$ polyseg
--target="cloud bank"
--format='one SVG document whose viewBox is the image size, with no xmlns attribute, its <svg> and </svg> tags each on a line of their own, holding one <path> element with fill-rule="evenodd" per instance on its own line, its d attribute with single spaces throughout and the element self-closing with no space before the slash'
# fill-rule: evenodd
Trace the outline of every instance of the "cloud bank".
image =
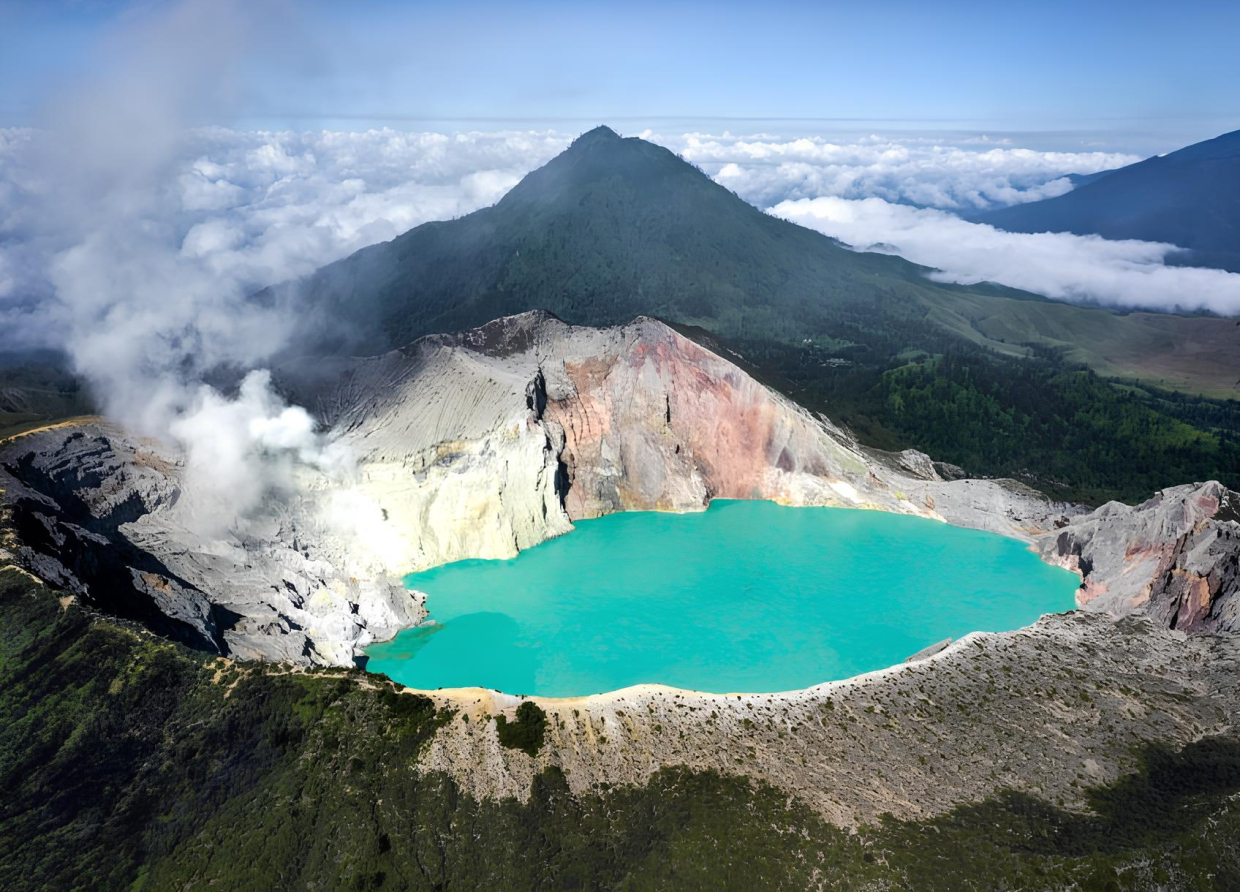
<svg viewBox="0 0 1240 892">
<path fill-rule="evenodd" d="M 525 174 L 565 148 L 573 136 L 549 131 L 407 133 L 390 130 L 355 132 L 243 132 L 221 128 L 177 129 L 165 119 L 170 101 L 159 99 L 157 120 L 138 129 L 119 152 L 113 133 L 63 146 L 63 133 L 25 130 L 0 131 L 0 319 L 12 344 L 56 341 L 67 326 L 97 332 L 101 315 L 144 315 L 139 308 L 176 285 L 181 319 L 164 318 L 161 329 L 183 327 L 215 303 L 290 279 L 424 222 L 454 217 L 494 203 Z M 980 138 L 956 145 L 934 139 L 866 137 L 846 142 L 813 138 L 647 133 L 762 208 L 807 198 L 882 199 L 882 203 L 960 210 L 1031 200 L 1067 190 L 1067 172 L 1090 172 L 1129 163 L 1133 157 L 1108 153 L 1037 152 Z M 1172 269 L 1144 277 L 1140 296 L 1122 300 L 1113 264 L 1133 261 L 1152 271 L 1168 253 L 1164 246 L 1137 247 L 1077 249 L 1078 281 L 1046 288 L 1055 297 L 1169 307 L 1201 287 L 1201 274 Z M 993 246 L 980 251 L 973 267 L 958 248 L 952 257 L 932 251 L 930 241 L 909 236 L 908 220 L 930 220 L 889 210 L 853 214 L 871 223 L 847 230 L 839 214 L 799 218 L 848 241 L 906 243 L 917 261 L 951 270 L 965 281 L 987 277 L 1018 285 L 1009 269 L 995 269 Z M 251 341 L 245 328 L 270 341 L 296 336 L 276 319 L 247 327 L 248 310 L 234 331 L 201 344 L 209 355 L 221 345 L 247 347 L 204 358 L 253 364 L 272 352 Z M 132 272 L 136 292 L 104 291 L 85 301 L 72 295 L 74 277 L 119 281 Z M 67 189 L 58 169 L 81 164 L 69 149 L 90 145 L 86 168 L 92 180 Z M 117 226 L 142 235 L 146 245 L 117 251 Z M 98 182 L 123 198 L 99 209 Z M 1235 308 L 1225 293 L 1202 305 Z M 206 313 L 197 329 L 211 329 L 214 314 Z M 885 219 L 895 228 L 886 234 L 872 229 Z M 89 269 L 91 257 L 110 268 L 97 273 Z M 956 231 L 975 239 L 981 229 Z M 144 141 L 155 131 L 155 147 Z"/>
<path fill-rule="evenodd" d="M 1021 234 L 1004 232 L 988 225 L 970 223 L 944 211 L 896 205 L 879 198 L 855 200 L 832 197 L 781 201 L 770 212 L 863 249 L 877 244 L 884 253 L 897 253 L 910 260 L 942 270 L 931 278 L 968 284 L 991 281 L 1072 302 L 1092 302 L 1125 308 L 1207 310 L 1226 315 L 1240 313 L 1240 275 L 1210 269 L 1166 266 L 1164 262 L 1179 251 L 1174 245 L 1130 240 L 1123 241 L 1061 233 Z"/>
<path fill-rule="evenodd" d="M 781 201 L 828 196 L 857 199 L 875 197 L 894 203 L 966 212 L 1054 197 L 1071 190 L 1072 183 L 1064 177 L 1071 173 L 1086 174 L 1120 167 L 1140 160 L 1137 156 L 1107 152 L 1044 152 L 1010 145 L 1009 141 L 976 137 L 953 144 L 938 138 L 866 136 L 849 142 L 817 137 L 784 138 L 766 135 L 748 136 L 689 134 L 668 140 L 652 135 L 750 202 L 766 208 Z"/>
<path fill-rule="evenodd" d="M 0 322 L 27 340 L 42 340 L 57 327 L 38 314 L 21 323 L 33 303 L 49 313 L 48 296 L 55 302 L 50 260 L 80 247 L 95 230 L 109 230 L 121 219 L 146 231 L 148 256 L 207 282 L 212 289 L 248 292 L 302 275 L 365 246 L 391 238 L 423 222 L 452 218 L 495 202 L 527 172 L 567 147 L 570 136 L 538 131 L 447 134 L 391 131 L 276 133 L 207 128 L 182 131 L 159 160 L 159 171 L 139 191 L 124 183 L 121 207 L 96 209 L 85 188 L 67 189 L 48 160 L 50 154 L 63 154 L 56 131 L 0 130 Z M 114 172 L 107 172 L 104 188 L 122 190 Z M 107 224 L 99 228 L 87 220 L 93 218 L 100 209 Z"/>
<path fill-rule="evenodd" d="M 303 412 L 274 394 L 264 367 L 312 323 L 292 304 L 257 305 L 246 296 L 428 221 L 450 218 L 492 204 L 525 174 L 567 147 L 573 135 L 542 130 L 452 133 L 358 132 L 250 132 L 188 124 L 227 105 L 249 45 L 269 45 L 274 35 L 240 3 L 193 0 L 159 8 L 116 44 L 103 74 L 52 104 L 45 129 L 0 131 L 0 321 L 5 347 L 48 346 L 66 349 L 111 416 L 132 428 L 181 443 L 204 498 L 203 522 L 218 528 L 289 486 L 293 467 L 343 474 L 349 466 Z M 958 140 L 873 136 L 845 140 L 759 135 L 649 134 L 754 204 L 862 248 L 881 243 L 957 282 L 991 280 L 1071 301 L 1240 313 L 1240 275 L 1167 266 L 1173 246 L 1066 235 L 1013 235 L 963 221 L 956 213 L 1054 196 L 1071 188 L 1065 176 L 1123 166 L 1136 157 L 1106 152 L 1041 152 L 982 137 Z M 240 385 L 222 390 L 210 385 L 222 368 Z"/>
</svg>

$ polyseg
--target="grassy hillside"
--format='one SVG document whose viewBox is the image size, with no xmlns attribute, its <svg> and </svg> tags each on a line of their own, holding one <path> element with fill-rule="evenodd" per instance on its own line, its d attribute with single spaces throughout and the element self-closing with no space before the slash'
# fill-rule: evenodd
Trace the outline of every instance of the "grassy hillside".
<svg viewBox="0 0 1240 892">
<path fill-rule="evenodd" d="M 25 357 L 6 357 L 0 353 L 0 440 L 13 435 L 60 419 L 87 414 L 92 411 L 90 402 L 80 383 L 61 363 L 50 359 Z"/>
<path fill-rule="evenodd" d="M 0 888 L 19 890 L 245 890 L 624 889 L 729 890 L 819 888 L 833 890 L 1225 889 L 1240 885 L 1240 810 L 1232 797 L 1240 788 L 1240 743 L 1206 739 L 1180 753 L 1149 751 L 1142 772 L 1092 793 L 1093 813 L 1073 814 L 1027 796 L 1006 793 L 926 822 L 887 821 L 852 834 L 836 829 L 781 792 L 740 778 L 665 768 L 642 787 L 604 789 L 576 798 L 556 770 L 536 776 L 528 801 L 477 802 L 443 776 L 416 770 L 421 751 L 439 725 L 462 718 L 435 709 L 431 701 L 356 671 L 303 673 L 261 664 L 229 664 L 59 604 L 53 594 L 17 571 L 0 569 Z"/>
<path fill-rule="evenodd" d="M 1085 365 L 1103 376 L 1136 380 L 1159 388 L 1218 399 L 1240 398 L 1240 330 L 1235 321 L 1209 316 L 1187 316 L 1142 312 L 1123 313 L 1046 301 L 999 299 L 961 292 L 954 295 L 952 314 L 943 312 L 935 316 L 966 339 L 1000 354 L 1021 355 L 1013 346 L 1029 346 L 1054 349 L 1065 361 Z"/>
</svg>

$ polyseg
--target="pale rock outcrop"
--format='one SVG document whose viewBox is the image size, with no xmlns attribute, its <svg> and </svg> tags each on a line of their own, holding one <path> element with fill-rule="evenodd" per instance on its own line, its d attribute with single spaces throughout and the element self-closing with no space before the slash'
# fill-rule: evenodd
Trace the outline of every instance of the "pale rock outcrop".
<svg viewBox="0 0 1240 892">
<path fill-rule="evenodd" d="M 398 579 L 377 573 L 359 576 L 347 561 L 323 559 L 330 548 L 312 549 L 302 540 L 298 503 L 272 500 L 264 514 L 247 519 L 225 537 L 205 539 L 186 522 L 193 508 L 180 487 L 180 456 L 158 443 L 135 439 L 108 424 L 93 424 L 23 436 L 0 456 L 0 482 L 18 560 L 42 578 L 77 595 L 87 605 L 139 622 L 196 647 L 239 656 L 335 664 L 350 664 L 356 647 L 421 620 L 426 615 L 418 596 L 405 590 Z"/>
<path fill-rule="evenodd" d="M 1082 506 L 1055 501 L 1017 481 L 966 478 L 939 482 L 906 481 L 908 499 L 932 507 L 937 515 L 954 525 L 993 532 L 1032 542 L 1049 532 L 1066 526 L 1072 518 L 1087 512 Z"/>
<path fill-rule="evenodd" d="M 1080 509 L 1055 503 L 1021 485 L 992 481 L 941 482 L 928 458 L 911 450 L 891 458 L 860 447 L 847 433 L 764 386 L 731 363 L 653 318 L 608 330 L 569 325 L 545 313 L 525 313 L 462 334 L 428 337 L 384 356 L 341 361 L 311 377 L 303 367 L 287 366 L 280 377 L 297 401 L 312 406 L 355 452 L 362 470 L 361 494 L 383 507 L 399 540 L 385 559 L 391 571 L 417 569 L 464 557 L 503 557 L 569 529 L 571 521 L 621 510 L 701 510 L 714 498 L 765 498 L 788 504 L 868 508 L 920 515 L 1031 538 Z"/>
<path fill-rule="evenodd" d="M 915 478 L 931 481 L 938 481 L 942 479 L 932 459 L 926 454 L 914 449 L 905 449 L 894 456 L 901 469 Z"/>
<path fill-rule="evenodd" d="M 334 441 L 356 459 L 355 474 L 337 478 L 303 468 L 292 491 L 273 497 L 221 537 L 195 533 L 193 496 L 181 487 L 182 459 L 175 451 L 103 424 L 78 425 L 22 437 L 0 453 L 0 498 L 16 539 L 5 546 L 24 565 L 93 604 L 217 652 L 311 663 L 348 664 L 365 645 L 425 618 L 421 596 L 402 589 L 400 575 L 462 558 L 504 558 L 572 529 L 572 521 L 622 510 L 703 510 L 713 498 L 765 498 L 792 505 L 832 505 L 912 514 L 1021 538 L 1086 576 L 1082 607 L 1119 613 L 1146 611 L 1168 625 L 1195 631 L 1235 626 L 1236 544 L 1228 494 L 1218 485 L 1194 501 L 1162 496 L 1140 507 L 1106 506 L 1090 515 L 1010 481 L 943 479 L 929 457 L 911 450 L 893 455 L 863 448 L 846 432 L 755 381 L 736 365 L 652 318 L 607 330 L 569 325 L 545 313 L 525 313 L 459 334 L 430 336 L 379 357 L 311 360 L 277 369 L 277 379 L 294 401 L 313 409 Z"/>
</svg>

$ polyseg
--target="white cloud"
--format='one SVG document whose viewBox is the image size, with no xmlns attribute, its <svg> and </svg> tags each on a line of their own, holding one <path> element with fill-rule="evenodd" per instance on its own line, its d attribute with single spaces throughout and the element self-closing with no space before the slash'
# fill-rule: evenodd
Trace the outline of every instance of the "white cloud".
<svg viewBox="0 0 1240 892">
<path fill-rule="evenodd" d="M 1060 233 L 1022 234 L 1004 232 L 987 225 L 970 223 L 943 211 L 892 204 L 879 198 L 855 200 L 823 197 L 780 202 L 770 212 L 862 248 L 878 245 L 915 262 L 942 270 L 935 278 L 966 283 L 990 281 L 1069 301 L 1087 301 L 1122 307 L 1204 309 L 1227 315 L 1240 313 L 1240 275 L 1208 269 L 1167 266 L 1163 262 L 1178 250 L 1172 245 L 1139 241 L 1122 241 Z"/>
<path fill-rule="evenodd" d="M 495 202 L 527 172 L 567 146 L 569 137 L 547 132 L 409 134 L 386 130 L 351 133 L 239 132 L 214 128 L 185 133 L 166 163 L 173 173 L 143 196 L 143 216 L 161 231 L 160 239 L 186 256 L 211 261 L 215 269 L 255 288 L 303 274 L 367 245 L 393 237 L 421 223 L 454 217 Z M 8 252 L 36 251 L 45 256 L 69 245 L 81 234 L 77 225 L 66 231 L 47 207 L 63 189 L 45 168 L 51 133 L 0 130 L 0 210 L 10 212 Z"/>
<path fill-rule="evenodd" d="M 133 155 L 104 150 L 89 166 L 95 180 L 127 185 L 123 204 L 82 214 L 82 203 L 66 194 L 91 192 L 79 179 L 69 190 L 48 158 L 70 167 L 77 159 L 59 150 L 51 133 L 0 129 L 0 319 L 14 328 L 21 317 L 25 340 L 53 328 L 32 329 L 30 314 L 17 315 L 15 302 L 47 291 L 47 259 L 81 241 L 92 220 L 119 213 L 165 250 L 243 292 L 302 275 L 362 247 L 391 238 L 423 222 L 451 218 L 495 202 L 526 173 L 566 147 L 572 136 L 550 131 L 440 134 L 374 130 L 362 132 L 241 132 L 216 127 L 168 134 L 162 125 L 159 153 L 149 146 Z M 1105 153 L 1037 152 L 979 139 L 972 144 L 949 145 L 936 140 L 868 137 L 846 143 L 807 138 L 709 136 L 694 133 L 668 137 L 648 133 L 760 207 L 802 197 L 881 197 L 890 201 L 949 208 L 975 207 L 1033 199 L 1067 190 L 1066 171 L 1088 172 L 1130 162 L 1132 157 Z M 138 159 L 137 174 L 118 175 L 135 155 Z"/>
<path fill-rule="evenodd" d="M 1068 173 L 1091 173 L 1135 163 L 1139 157 L 1119 153 L 1099 152 L 1043 152 L 982 138 L 951 143 L 938 139 L 870 136 L 843 143 L 819 137 L 784 138 L 765 134 L 756 136 L 689 134 L 671 138 L 651 136 L 700 166 L 725 186 L 763 208 L 784 200 L 828 196 L 851 198 L 879 197 L 889 201 L 965 212 L 1051 197 L 1071 190 Z"/>
<path fill-rule="evenodd" d="M 188 169 L 179 178 L 180 211 L 200 220 L 185 233 L 182 249 L 210 261 L 220 273 L 234 275 L 257 287 L 301 275 L 367 245 L 386 240 L 424 222 L 455 217 L 495 202 L 528 171 L 566 147 L 569 138 L 548 132 L 473 133 L 450 135 L 383 130 L 358 133 L 246 133 L 215 129 L 194 134 L 193 149 L 203 154 L 182 162 Z"/>
<path fill-rule="evenodd" d="M 0 320 L 10 345 L 42 341 L 70 347 L 81 368 L 104 393 L 127 393 L 122 402 L 161 418 L 194 401 L 194 391 L 155 386 L 149 398 L 129 396 L 126 381 L 147 379 L 152 369 L 171 369 L 188 382 L 215 363 L 256 368 L 296 334 L 297 314 L 249 305 L 244 296 L 268 284 L 295 278 L 364 246 L 393 237 L 421 223 L 462 215 L 495 202 L 526 173 L 564 149 L 573 136 L 551 131 L 407 133 L 384 129 L 359 132 L 242 132 L 222 128 L 176 129 L 161 117 L 155 144 L 127 153 L 109 142 L 114 127 L 93 131 L 97 114 L 69 131 L 92 136 L 63 146 L 58 131 L 0 130 Z M 961 281 L 993 280 L 1070 300 L 1156 307 L 1206 307 L 1222 312 L 1240 312 L 1234 275 L 1164 266 L 1170 246 L 1062 236 L 1007 235 L 938 210 L 919 210 L 909 205 L 958 210 L 1028 200 L 1067 190 L 1064 173 L 1100 170 L 1132 162 L 1131 156 L 1097 152 L 1040 152 L 985 138 L 957 141 L 873 136 L 836 143 L 820 138 L 647 133 L 756 204 L 855 244 L 894 243 L 904 255 Z M 101 147 L 80 165 L 82 145 Z M 154 104 L 163 111 L 177 103 L 164 95 Z M 173 76 L 170 89 L 195 85 Z"/>
</svg>

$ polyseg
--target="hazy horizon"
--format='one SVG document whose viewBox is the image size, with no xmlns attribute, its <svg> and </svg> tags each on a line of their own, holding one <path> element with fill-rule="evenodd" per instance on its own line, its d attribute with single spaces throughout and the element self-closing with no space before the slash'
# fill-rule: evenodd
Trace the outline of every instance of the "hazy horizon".
<svg viewBox="0 0 1240 892">
<path fill-rule="evenodd" d="M 343 5 L 310 0 L 270 0 L 251 4 L 218 3 L 194 14 L 199 38 L 230 59 L 227 76 L 201 90 L 185 111 L 188 123 L 252 130 L 353 130 L 381 126 L 404 130 L 586 129 L 601 122 L 634 134 L 643 130 L 774 132 L 789 135 L 843 136 L 866 131 L 954 138 L 985 133 L 1040 149 L 1102 148 L 1145 155 L 1160 153 L 1240 127 L 1240 108 L 1230 62 L 1240 18 L 1234 3 L 1206 2 L 1179 6 L 1171 17 L 1160 3 L 1041 3 L 1036 10 L 968 2 L 946 6 L 897 1 L 884 16 L 871 16 L 862 5 L 779 0 L 756 11 L 740 3 L 604 4 L 402 3 L 379 0 Z M 0 127 L 38 126 L 50 99 L 136 43 L 155 53 L 168 20 L 186 13 L 181 3 L 126 0 L 0 2 Z"/>
</svg>

